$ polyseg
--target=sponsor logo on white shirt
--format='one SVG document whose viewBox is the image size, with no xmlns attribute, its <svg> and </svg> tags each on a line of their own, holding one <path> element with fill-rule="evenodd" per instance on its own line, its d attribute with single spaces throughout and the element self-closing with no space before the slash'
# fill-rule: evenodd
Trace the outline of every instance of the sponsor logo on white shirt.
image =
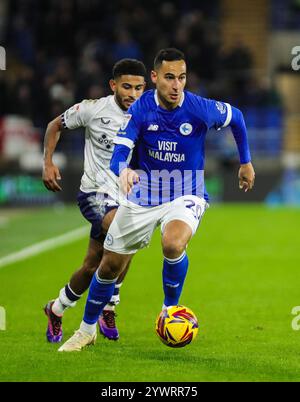
<svg viewBox="0 0 300 402">
<path fill-rule="evenodd" d="M 110 123 L 112 121 L 110 119 L 104 120 L 106 119 L 102 118 L 100 119 L 102 123 L 106 125 Z"/>
</svg>

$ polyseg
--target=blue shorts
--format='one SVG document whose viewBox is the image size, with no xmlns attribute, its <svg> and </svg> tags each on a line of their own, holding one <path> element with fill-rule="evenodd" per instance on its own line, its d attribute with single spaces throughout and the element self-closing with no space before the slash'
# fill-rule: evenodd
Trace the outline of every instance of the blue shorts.
<svg viewBox="0 0 300 402">
<path fill-rule="evenodd" d="M 103 233 L 102 224 L 103 219 L 106 214 L 113 209 L 118 208 L 119 204 L 107 194 L 105 193 L 92 192 L 86 193 L 79 191 L 77 198 L 78 205 L 82 214 L 86 220 L 90 222 L 92 226 L 91 228 L 90 237 L 98 241 Z"/>
</svg>

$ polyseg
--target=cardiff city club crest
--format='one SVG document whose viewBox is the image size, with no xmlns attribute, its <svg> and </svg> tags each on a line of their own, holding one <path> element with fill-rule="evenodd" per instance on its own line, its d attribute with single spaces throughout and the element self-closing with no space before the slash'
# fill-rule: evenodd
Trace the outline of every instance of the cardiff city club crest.
<svg viewBox="0 0 300 402">
<path fill-rule="evenodd" d="M 186 136 L 190 134 L 191 134 L 191 133 L 193 129 L 192 125 L 189 123 L 184 123 L 180 125 L 180 132 L 181 134 Z"/>
<path fill-rule="evenodd" d="M 107 233 L 105 240 L 106 244 L 109 246 L 111 246 L 113 243 L 113 238 L 111 234 L 109 233 Z"/>
</svg>

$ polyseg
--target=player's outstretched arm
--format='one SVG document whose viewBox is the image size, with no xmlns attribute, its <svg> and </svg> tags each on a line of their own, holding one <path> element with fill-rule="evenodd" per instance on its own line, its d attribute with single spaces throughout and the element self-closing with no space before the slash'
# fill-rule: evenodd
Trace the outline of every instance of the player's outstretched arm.
<svg viewBox="0 0 300 402">
<path fill-rule="evenodd" d="M 254 185 L 255 175 L 254 169 L 251 162 L 251 158 L 249 146 L 247 136 L 247 132 L 245 123 L 242 112 L 238 109 L 232 106 L 232 117 L 230 122 L 230 126 L 233 134 L 238 148 L 240 159 L 241 164 L 238 175 L 239 183 L 239 188 L 246 192 L 252 189 Z"/>
<path fill-rule="evenodd" d="M 61 176 L 58 167 L 54 164 L 52 159 L 55 149 L 60 137 L 60 131 L 63 129 L 60 116 L 50 122 L 47 127 L 44 139 L 44 156 L 42 177 L 45 187 L 49 190 L 54 192 L 61 191 L 62 189 L 57 181 L 61 179 Z"/>
<path fill-rule="evenodd" d="M 116 144 L 114 150 L 111 160 L 110 165 L 111 170 L 118 176 L 120 177 L 120 183 L 122 191 L 126 194 L 130 194 L 132 190 L 133 185 L 139 182 L 139 177 L 137 173 L 133 170 L 128 167 L 127 160 L 130 152 L 130 148 L 124 145 L 120 144 Z"/>
</svg>

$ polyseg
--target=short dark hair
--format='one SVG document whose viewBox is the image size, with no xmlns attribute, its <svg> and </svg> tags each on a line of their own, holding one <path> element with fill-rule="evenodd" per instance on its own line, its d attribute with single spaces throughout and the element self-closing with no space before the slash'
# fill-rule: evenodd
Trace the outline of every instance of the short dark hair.
<svg viewBox="0 0 300 402">
<path fill-rule="evenodd" d="M 185 62 L 185 56 L 183 52 L 175 48 L 166 48 L 160 50 L 155 57 L 154 62 L 154 69 L 157 70 L 161 65 L 163 61 L 171 61 L 184 60 Z"/>
<path fill-rule="evenodd" d="M 144 63 L 140 62 L 139 60 L 126 58 L 127 59 L 122 59 L 115 63 L 113 67 L 112 73 L 113 79 L 116 79 L 123 75 L 128 75 L 141 76 L 145 77 L 146 75 L 146 69 Z"/>
</svg>

